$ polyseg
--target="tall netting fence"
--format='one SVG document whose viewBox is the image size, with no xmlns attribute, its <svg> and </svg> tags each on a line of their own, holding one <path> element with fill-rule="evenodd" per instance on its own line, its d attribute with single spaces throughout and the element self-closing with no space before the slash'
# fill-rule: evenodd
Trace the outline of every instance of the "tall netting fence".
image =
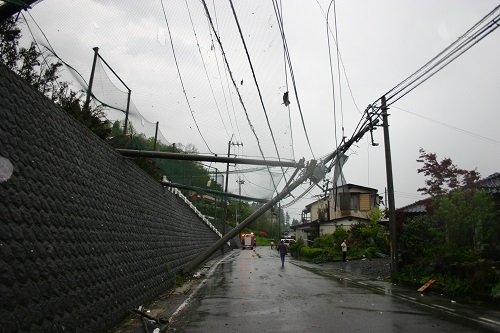
<svg viewBox="0 0 500 333">
<path fill-rule="evenodd" d="M 92 93 L 94 105 L 104 107 L 108 120 L 115 125 L 118 121 L 119 128 L 123 130 L 123 134 L 133 137 L 139 137 L 144 139 L 148 144 L 141 149 L 153 150 L 159 142 L 167 146 L 171 146 L 171 142 L 167 140 L 159 128 L 158 123 L 147 120 L 140 112 L 131 98 L 131 93 L 123 84 L 121 89 L 113 82 L 112 77 L 118 78 L 100 56 L 97 56 L 92 85 Z M 109 71 L 113 75 L 108 75 Z M 136 148 L 141 148 L 140 145 Z"/>
</svg>

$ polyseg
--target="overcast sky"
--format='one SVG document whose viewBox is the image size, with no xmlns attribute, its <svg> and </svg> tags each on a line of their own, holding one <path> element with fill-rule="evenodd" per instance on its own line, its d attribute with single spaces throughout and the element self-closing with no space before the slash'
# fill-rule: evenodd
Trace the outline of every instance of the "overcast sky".
<svg viewBox="0 0 500 333">
<path fill-rule="evenodd" d="M 53 49 L 65 62 L 76 68 L 87 81 L 90 76 L 94 47 L 132 91 L 132 101 L 142 115 L 153 124 L 158 121 L 162 135 L 171 143 L 193 144 L 200 153 L 226 155 L 229 140 L 244 146 L 232 146 L 232 152 L 242 157 L 295 159 L 317 159 L 333 151 L 343 135 L 351 137 L 366 107 L 410 75 L 453 42 L 498 5 L 499 1 L 482 0 L 364 1 L 339 0 L 335 2 L 336 20 L 332 6 L 328 16 L 332 33 L 337 35 L 341 62 L 337 61 L 334 37 L 327 38 L 326 14 L 330 1 L 287 0 L 282 2 L 282 19 L 298 96 L 297 102 L 289 67 L 285 69 L 282 40 L 272 1 L 232 1 L 249 55 L 249 62 L 229 1 L 206 1 L 229 66 L 228 71 L 219 46 L 200 1 L 170 0 L 159 1 L 135 1 L 45 0 L 35 5 L 25 16 L 37 41 L 47 46 L 47 42 L 31 18 L 30 14 L 45 34 Z M 419 147 L 437 154 L 439 159 L 450 157 L 461 169 L 476 169 L 484 177 L 500 171 L 500 82 L 500 29 L 491 34 L 430 79 L 391 106 L 389 118 L 396 206 L 401 207 L 424 197 L 416 191 L 424 185 L 424 177 L 417 174 Z M 383 137 L 381 128 L 373 133 L 379 147 L 371 147 L 369 134 L 349 150 L 350 157 L 344 168 L 346 182 L 374 188 L 383 194 L 386 184 Z M 261 197 L 271 195 L 273 187 L 266 170 L 240 175 L 246 181 L 241 190 L 243 195 Z M 316 199 L 320 189 L 316 189 L 287 210 L 293 218 L 299 218 L 303 207 Z M 116 101 L 119 96 L 100 81 L 101 92 Z M 63 77 L 83 89 L 83 84 L 65 68 Z M 235 176 L 229 179 L 229 190 L 237 194 L 238 186 Z M 290 109 L 283 105 L 282 95 L 290 90 Z M 283 180 L 279 183 L 280 169 L 273 169 L 275 183 L 282 187 Z M 26 42 L 32 38 L 26 27 L 23 31 Z M 293 193 L 297 197 L 308 186 L 304 185 Z M 225 171 L 225 164 L 211 165 Z M 122 103 L 126 103 L 126 94 L 121 94 Z M 112 78 L 116 85 L 125 91 L 116 79 Z M 240 170 L 252 167 L 239 165 Z"/>
</svg>

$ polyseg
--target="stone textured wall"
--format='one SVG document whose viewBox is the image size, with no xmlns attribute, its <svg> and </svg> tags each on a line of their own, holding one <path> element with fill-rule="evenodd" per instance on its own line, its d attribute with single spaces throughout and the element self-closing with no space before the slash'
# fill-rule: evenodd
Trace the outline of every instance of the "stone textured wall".
<svg viewBox="0 0 500 333">
<path fill-rule="evenodd" d="M 0 66 L 0 158 L 8 159 L 15 167 L 11 178 L 0 183 L 0 327 L 2 332 L 42 332 L 57 331 L 102 332 L 113 326 L 129 314 L 128 310 L 150 301 L 173 286 L 174 276 L 189 262 L 218 239 L 217 235 L 178 197 L 169 191 L 52 103 L 3 66 Z"/>
</svg>

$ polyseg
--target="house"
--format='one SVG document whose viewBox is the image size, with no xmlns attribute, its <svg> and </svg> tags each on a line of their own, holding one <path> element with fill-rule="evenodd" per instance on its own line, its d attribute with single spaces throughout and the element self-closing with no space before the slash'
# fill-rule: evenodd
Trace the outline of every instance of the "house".
<svg viewBox="0 0 500 333">
<path fill-rule="evenodd" d="M 484 178 L 478 182 L 478 186 L 479 188 L 484 190 L 492 196 L 495 205 L 495 209 L 500 212 L 500 173 L 497 172 L 485 178 Z"/>
<path fill-rule="evenodd" d="M 290 227 L 296 232 L 296 239 L 302 238 L 312 240 L 314 237 L 333 233 L 337 227 L 342 227 L 349 230 L 353 224 L 369 222 L 369 214 L 372 209 L 379 206 L 381 198 L 376 189 L 353 184 L 347 184 L 327 191 L 327 196 L 316 201 L 306 206 L 302 213 L 302 224 L 297 225 Z"/>
<path fill-rule="evenodd" d="M 476 188 L 485 190 L 485 192 L 491 195 L 493 199 L 496 211 L 500 211 L 500 173 L 495 173 L 480 180 L 475 184 Z M 397 209 L 396 211 L 396 215 L 404 217 L 400 222 L 405 222 L 419 215 L 425 215 L 432 204 L 432 198 L 429 197 L 416 202 Z"/>
</svg>

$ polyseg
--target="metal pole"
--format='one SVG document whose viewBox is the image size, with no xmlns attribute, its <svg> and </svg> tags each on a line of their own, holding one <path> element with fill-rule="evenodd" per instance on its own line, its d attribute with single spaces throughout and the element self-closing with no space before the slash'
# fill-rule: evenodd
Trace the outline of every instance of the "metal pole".
<svg viewBox="0 0 500 333">
<path fill-rule="evenodd" d="M 382 104 L 381 105 L 383 121 L 384 137 L 386 164 L 386 168 L 389 208 L 389 222 L 391 246 L 391 276 L 394 280 L 395 275 L 398 271 L 398 250 L 396 229 L 395 208 L 394 190 L 392 168 L 391 154 L 389 133 L 388 116 L 385 95 L 381 99 Z"/>
<path fill-rule="evenodd" d="M 214 195 L 214 208 L 215 206 L 214 213 L 214 221 L 218 220 L 216 219 L 217 211 L 217 197 L 218 196 Z M 216 171 L 215 176 L 215 184 L 216 184 L 217 184 L 218 174 L 218 170 L 219 169 L 215 168 Z M 215 186 L 215 189 L 217 189 L 216 185 Z"/>
<path fill-rule="evenodd" d="M 124 128 L 124 135 L 128 135 L 127 134 L 128 119 L 129 113 L 130 99 L 131 95 L 131 91 L 129 88 L 128 94 L 126 110 L 126 114 Z"/>
<path fill-rule="evenodd" d="M 156 129 L 155 134 L 154 145 L 153 150 L 157 151 L 156 150 L 157 139 L 159 124 L 158 120 L 156 123 Z"/>
<path fill-rule="evenodd" d="M 281 207 L 279 201 L 278 203 L 278 226 L 279 238 L 280 240 L 282 235 L 281 226 Z"/>
<path fill-rule="evenodd" d="M 225 235 L 203 253 L 191 262 L 186 265 L 182 271 L 185 273 L 190 273 L 206 260 L 221 247 L 223 247 L 227 242 L 238 234 L 266 212 L 274 205 L 286 196 L 297 187 L 309 178 L 313 173 L 316 167 L 316 160 L 311 160 L 307 167 L 307 168 L 301 177 L 287 187 L 284 188 L 281 193 L 278 194 L 259 209 Z"/>
<path fill-rule="evenodd" d="M 97 47 L 95 47 L 93 48 L 94 52 L 94 56 L 92 68 L 90 78 L 88 87 L 87 91 L 86 100 L 84 106 L 84 108 L 88 110 L 89 108 L 90 101 L 90 97 L 92 90 L 94 76 L 97 58 L 98 56 L 98 52 L 99 48 Z"/>
</svg>

